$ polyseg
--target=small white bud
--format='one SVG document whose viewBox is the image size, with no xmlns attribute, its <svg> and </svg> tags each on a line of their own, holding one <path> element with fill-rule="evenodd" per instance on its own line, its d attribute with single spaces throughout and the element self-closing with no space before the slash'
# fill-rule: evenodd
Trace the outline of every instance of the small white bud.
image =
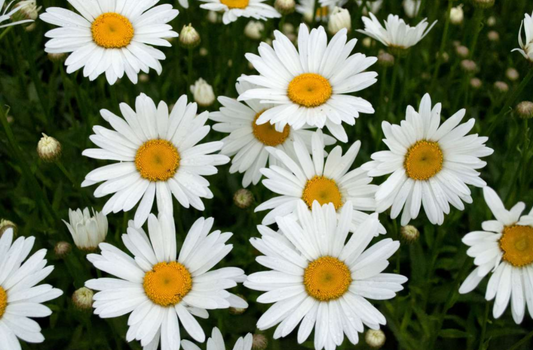
<svg viewBox="0 0 533 350">
<path fill-rule="evenodd" d="M 459 6 L 451 8 L 450 13 L 450 22 L 455 25 L 458 25 L 462 23 L 464 18 L 463 4 L 460 4 Z"/>
<path fill-rule="evenodd" d="M 386 339 L 386 337 L 383 331 L 379 330 L 376 330 L 370 329 L 366 332 L 365 336 L 365 340 L 368 345 L 372 348 L 374 349 L 378 349 L 382 347 L 385 343 Z"/>
<path fill-rule="evenodd" d="M 514 81 L 518 80 L 520 76 L 517 70 L 513 68 L 508 68 L 506 71 L 506 76 L 509 80 Z"/>
<path fill-rule="evenodd" d="M 194 85 L 190 86 L 190 89 L 193 94 L 194 99 L 199 105 L 203 107 L 207 107 L 211 105 L 215 100 L 215 95 L 212 86 L 207 83 L 204 79 L 201 78 L 196 81 Z"/>
<path fill-rule="evenodd" d="M 479 78 L 475 78 L 475 77 L 470 80 L 470 84 L 472 88 L 477 89 L 481 88 L 482 84 L 482 82 Z"/>
<path fill-rule="evenodd" d="M 257 40 L 261 39 L 263 31 L 264 31 L 264 25 L 262 22 L 258 21 L 253 21 L 253 20 L 248 22 L 244 29 L 244 33 L 248 38 L 252 39 Z"/>
<path fill-rule="evenodd" d="M 328 30 L 333 36 L 342 29 L 345 28 L 349 31 L 351 30 L 351 19 L 350 14 L 348 10 L 337 7 L 335 7 L 331 13 L 329 17 L 328 26 Z"/>
<path fill-rule="evenodd" d="M 54 138 L 47 135 L 43 133 L 43 137 L 39 141 L 37 147 L 37 151 L 40 158 L 45 161 L 50 162 L 57 160 L 61 154 L 61 145 L 59 141 Z"/>
<path fill-rule="evenodd" d="M 208 11 L 207 18 L 207 20 L 211 23 L 216 23 L 220 21 L 218 14 L 214 11 Z"/>
<path fill-rule="evenodd" d="M 183 47 L 188 48 L 193 48 L 199 45 L 201 40 L 199 34 L 191 24 L 188 25 L 183 27 L 179 37 L 180 43 Z"/>
<path fill-rule="evenodd" d="M 274 4 L 275 9 L 280 13 L 283 15 L 287 15 L 292 13 L 295 9 L 295 1 L 293 0 L 276 0 Z"/>
<path fill-rule="evenodd" d="M 518 104 L 515 109 L 518 116 L 523 119 L 529 119 L 533 118 L 533 102 L 527 101 L 523 101 Z"/>
<path fill-rule="evenodd" d="M 400 230 L 401 237 L 407 242 L 413 242 L 417 240 L 419 238 L 420 234 L 418 230 L 415 226 L 409 225 L 405 225 L 407 226 L 402 226 Z"/>
<path fill-rule="evenodd" d="M 92 308 L 94 292 L 86 287 L 83 287 L 78 289 L 74 292 L 72 296 L 72 300 L 75 306 L 80 310 L 84 311 L 91 310 Z"/>
</svg>

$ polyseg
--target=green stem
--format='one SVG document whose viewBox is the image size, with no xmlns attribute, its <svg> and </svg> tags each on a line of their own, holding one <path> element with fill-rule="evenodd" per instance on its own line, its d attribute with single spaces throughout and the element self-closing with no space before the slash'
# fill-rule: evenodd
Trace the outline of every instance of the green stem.
<svg viewBox="0 0 533 350">
<path fill-rule="evenodd" d="M 60 159 L 57 159 L 55 163 L 61 171 L 68 179 L 72 184 L 74 187 L 79 188 L 79 184 L 76 182 L 68 170 L 65 168 Z"/>
<path fill-rule="evenodd" d="M 0 42 L 6 34 L 12 30 L 13 26 L 9 26 L 11 27 L 7 27 L 0 35 Z"/>
<path fill-rule="evenodd" d="M 505 102 L 503 107 L 496 117 L 491 119 L 489 123 L 489 128 L 487 132 L 488 137 L 495 129 L 498 124 L 502 121 L 501 116 L 505 114 L 524 89 L 533 77 L 533 69 L 530 69 L 518 87 L 513 91 L 508 91 L 508 97 Z"/>
<path fill-rule="evenodd" d="M 454 0 L 449 0 L 448 2 L 448 6 L 446 14 L 446 20 L 443 34 L 442 36 L 440 48 L 438 53 L 437 60 L 432 80 L 430 91 L 433 91 L 437 78 L 439 69 L 441 64 L 442 64 L 442 55 L 443 55 L 446 44 L 449 29 L 450 21 L 450 14 L 453 3 Z"/>
<path fill-rule="evenodd" d="M 516 343 L 510 348 L 507 350 L 517 350 L 529 340 L 529 339 L 533 337 L 533 331 L 532 331 L 526 335 L 526 336 Z"/>
<path fill-rule="evenodd" d="M 387 101 L 387 105 L 386 112 L 384 116 L 384 120 L 388 120 L 388 116 L 390 112 L 393 101 L 396 83 L 400 64 L 400 60 L 399 56 L 397 56 L 395 62 L 393 70 L 391 86 L 391 89 L 389 95 L 389 100 Z"/>
<path fill-rule="evenodd" d="M 474 20 L 473 30 L 474 34 L 471 44 L 469 52 L 469 57 L 472 58 L 477 44 L 478 38 L 482 28 L 483 13 L 483 9 L 479 8 L 476 7 L 473 20 Z"/>
<path fill-rule="evenodd" d="M 525 193 L 527 181 L 526 182 L 527 177 L 528 163 L 530 143 L 530 137 L 529 133 L 530 131 L 528 125 L 528 119 L 524 119 L 524 137 L 522 151 L 522 163 L 520 167 L 522 169 L 521 176 L 521 193 Z"/>
<path fill-rule="evenodd" d="M 8 111 L 4 111 L 4 106 L 0 105 L 0 121 L 3 126 L 13 153 L 13 158 L 19 163 L 23 175 L 26 179 L 32 189 L 33 194 L 37 197 L 38 202 L 41 206 L 43 212 L 48 219 L 50 224 L 52 225 L 56 222 L 60 221 L 55 212 L 51 210 L 52 207 L 43 190 L 40 186 L 26 161 L 14 136 L 12 129 L 7 120 L 7 115 Z"/>
<path fill-rule="evenodd" d="M 188 51 L 187 68 L 187 85 L 186 89 L 187 93 L 190 97 L 190 101 L 192 101 L 192 94 L 189 87 L 193 85 L 193 49 L 189 47 Z"/>
<path fill-rule="evenodd" d="M 483 350 L 483 346 L 486 332 L 486 328 L 489 312 L 490 308 L 490 304 L 488 303 L 486 303 L 484 316 L 483 320 L 481 336 L 480 337 L 479 350 Z"/>
</svg>

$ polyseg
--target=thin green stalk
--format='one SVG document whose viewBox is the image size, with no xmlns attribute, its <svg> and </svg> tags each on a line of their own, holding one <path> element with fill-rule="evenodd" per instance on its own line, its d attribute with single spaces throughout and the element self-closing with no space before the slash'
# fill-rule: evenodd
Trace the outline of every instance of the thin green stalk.
<svg viewBox="0 0 533 350">
<path fill-rule="evenodd" d="M 525 193 L 526 189 L 526 184 L 529 155 L 531 139 L 529 134 L 530 132 L 528 125 L 528 119 L 524 119 L 524 136 L 522 151 L 522 162 L 519 168 L 521 171 L 521 193 Z"/>
<path fill-rule="evenodd" d="M 446 20 L 444 29 L 438 54 L 435 68 L 432 80 L 430 91 L 433 91 L 436 81 L 438 74 L 439 69 L 442 63 L 442 56 L 444 52 L 446 45 L 450 22 L 450 14 L 453 3 L 454 0 L 448 0 L 448 6 L 446 14 Z"/>
<path fill-rule="evenodd" d="M 474 34 L 470 47 L 469 53 L 469 57 L 472 58 L 477 44 L 478 38 L 482 28 L 483 13 L 483 9 L 476 7 L 474 14 L 473 21 L 474 19 L 473 30 Z"/>
<path fill-rule="evenodd" d="M 8 32 L 10 32 L 12 30 L 13 26 L 9 26 L 11 27 L 8 27 L 4 30 L 3 31 L 0 35 L 0 42 L 4 37 L 5 36 L 6 36 Z"/>
<path fill-rule="evenodd" d="M 318 4 L 319 6 L 319 0 L 315 0 L 314 3 L 313 9 L 311 14 L 312 14 L 311 26 L 309 27 L 314 28 L 316 22 L 317 12 L 318 8 L 319 10 Z"/>
<path fill-rule="evenodd" d="M 508 91 L 508 97 L 505 102 L 503 107 L 496 117 L 492 118 L 489 122 L 489 128 L 487 132 L 488 137 L 495 129 L 498 124 L 502 121 L 501 116 L 505 114 L 524 89 L 533 77 L 533 69 L 530 69 L 518 87 L 513 91 Z"/>
<path fill-rule="evenodd" d="M 61 171 L 67 178 L 70 181 L 74 187 L 79 188 L 79 183 L 76 182 L 73 177 L 67 169 L 66 169 L 61 161 L 61 159 L 57 159 L 55 163 Z"/>
<path fill-rule="evenodd" d="M 526 335 L 526 336 L 516 343 L 510 348 L 507 350 L 515 350 L 519 349 L 522 345 L 526 344 L 527 341 L 533 337 L 533 331 L 532 331 Z"/>
<path fill-rule="evenodd" d="M 44 214 L 48 219 L 50 224 L 53 225 L 56 221 L 60 221 L 55 212 L 51 210 L 52 207 L 45 194 L 35 177 L 25 159 L 16 140 L 12 130 L 6 118 L 8 111 L 4 111 L 4 106 L 0 105 L 0 121 L 3 126 L 13 153 L 13 159 L 17 161 L 21 168 L 21 172 L 32 189 L 33 194 L 36 196 L 39 203 Z"/>
<path fill-rule="evenodd" d="M 490 304 L 488 303 L 486 303 L 483 321 L 482 328 L 481 336 L 480 337 L 479 350 L 483 350 L 483 346 L 486 332 L 486 328 L 489 312 L 490 308 Z"/>
<path fill-rule="evenodd" d="M 390 112 L 393 101 L 395 89 L 398 73 L 400 62 L 401 61 L 399 57 L 396 57 L 395 64 L 393 70 L 391 86 L 391 89 L 389 93 L 389 100 L 387 101 L 387 105 L 386 112 L 384 117 L 385 121 L 387 119 Z"/>
<path fill-rule="evenodd" d="M 187 85 L 186 92 L 187 90 L 187 95 L 190 96 L 189 100 L 192 100 L 192 94 L 190 90 L 190 86 L 192 86 L 193 82 L 193 49 L 189 47 L 188 51 L 187 68 Z"/>
</svg>

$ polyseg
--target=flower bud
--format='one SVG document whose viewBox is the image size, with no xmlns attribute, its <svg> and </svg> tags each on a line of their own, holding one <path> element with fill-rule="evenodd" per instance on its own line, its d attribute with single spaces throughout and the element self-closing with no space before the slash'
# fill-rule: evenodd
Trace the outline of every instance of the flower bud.
<svg viewBox="0 0 533 350">
<path fill-rule="evenodd" d="M 458 25 L 462 23 L 464 18 L 464 12 L 462 8 L 464 4 L 460 4 L 459 6 L 451 8 L 450 13 L 450 22 L 455 25 Z"/>
<path fill-rule="evenodd" d="M 294 26 L 290 23 L 284 23 L 282 27 L 282 33 L 286 34 L 284 35 L 294 34 L 295 30 Z"/>
<path fill-rule="evenodd" d="M 43 133 L 43 137 L 39 141 L 37 147 L 37 151 L 40 158 L 45 161 L 50 162 L 57 160 L 61 155 L 61 145 L 59 141 L 52 137 L 50 137 Z"/>
<path fill-rule="evenodd" d="M 521 102 L 517 105 L 515 110 L 517 115 L 522 119 L 529 119 L 533 118 L 533 102 L 528 101 L 525 101 Z"/>
<path fill-rule="evenodd" d="M 240 189 L 235 192 L 235 193 L 233 197 L 234 204 L 238 207 L 242 209 L 245 209 L 251 206 L 254 201 L 254 198 L 252 192 L 246 189 Z"/>
<path fill-rule="evenodd" d="M 49 53 L 47 54 L 50 61 L 55 62 L 64 62 L 67 56 L 67 53 Z"/>
<path fill-rule="evenodd" d="M 249 21 L 245 27 L 244 32 L 245 35 L 249 38 L 254 40 L 258 40 L 262 38 L 262 33 L 264 30 L 264 25 L 262 22 L 258 21 Z"/>
<path fill-rule="evenodd" d="M 71 250 L 71 246 L 70 243 L 63 241 L 59 241 L 54 247 L 54 252 L 57 258 L 63 258 L 65 257 L 69 254 Z"/>
<path fill-rule="evenodd" d="M 149 82 L 150 78 L 148 77 L 150 76 L 144 73 L 143 73 L 139 75 L 139 82 L 144 83 L 145 83 Z"/>
<path fill-rule="evenodd" d="M 262 334 L 253 334 L 252 346 L 252 350 L 264 350 L 267 348 L 268 344 L 268 340 L 266 336 Z"/>
<path fill-rule="evenodd" d="M 479 78 L 475 78 L 475 77 L 470 80 L 470 84 L 472 88 L 477 89 L 481 88 L 482 84 L 482 82 Z"/>
<path fill-rule="evenodd" d="M 72 296 L 72 300 L 77 309 L 81 310 L 82 311 L 87 311 L 92 309 L 92 307 L 94 292 L 86 287 L 83 287 L 78 289 L 74 292 Z"/>
<path fill-rule="evenodd" d="M 502 81 L 496 81 L 494 84 L 494 89 L 501 93 L 505 93 L 508 92 L 509 88 L 508 84 Z"/>
<path fill-rule="evenodd" d="M 506 76 L 510 81 L 514 81 L 518 80 L 520 76 L 517 70 L 513 68 L 508 68 L 506 71 Z"/>
<path fill-rule="evenodd" d="M 446 52 L 442 52 L 441 58 L 442 62 L 446 62 L 445 63 L 449 61 L 449 54 Z M 437 59 L 439 56 L 439 52 L 437 52 L 436 57 Z"/>
<path fill-rule="evenodd" d="M 386 337 L 383 331 L 379 330 L 376 330 L 370 329 L 366 332 L 365 336 L 365 340 L 368 345 L 373 349 L 378 349 L 382 347 L 385 343 L 386 339 Z"/>
<path fill-rule="evenodd" d="M 199 49 L 199 52 L 200 56 L 204 57 L 208 55 L 208 50 L 204 47 L 203 47 Z"/>
<path fill-rule="evenodd" d="M 38 17 L 38 13 L 42 7 L 37 7 L 35 0 L 22 0 L 14 5 L 14 9 L 17 8 L 19 9 L 12 16 L 14 20 L 36 20 Z"/>
<path fill-rule="evenodd" d="M 93 210 L 93 217 L 87 207 L 82 212 L 79 208 L 75 211 L 69 209 L 69 222 L 63 221 L 72 235 L 74 243 L 80 250 L 87 251 L 92 251 L 96 250 L 99 244 L 105 240 L 108 230 L 108 222 L 106 216 L 102 213 L 97 212 Z"/>
<path fill-rule="evenodd" d="M 201 41 L 199 33 L 194 29 L 190 23 L 188 26 L 183 26 L 182 30 L 179 37 L 180 43 L 183 47 L 191 49 L 199 45 Z"/>
<path fill-rule="evenodd" d="M 472 1 L 474 5 L 474 6 L 484 9 L 489 8 L 493 6 L 495 2 L 495 0 L 474 0 Z"/>
<path fill-rule="evenodd" d="M 335 7 L 331 13 L 329 17 L 328 26 L 328 30 L 333 36 L 342 29 L 345 28 L 349 31 L 351 30 L 351 19 L 349 11 L 346 9 Z"/>
<path fill-rule="evenodd" d="M 230 307 L 229 310 L 230 314 L 236 315 L 240 315 L 244 313 L 246 310 L 246 308 L 242 308 Z M 236 294 L 238 297 L 244 300 L 246 300 L 243 295 L 237 294 Z"/>
<path fill-rule="evenodd" d="M 211 23 L 215 23 L 219 22 L 219 18 L 218 14 L 214 11 L 208 11 L 207 18 L 207 20 Z"/>
<path fill-rule="evenodd" d="M 212 86 L 207 83 L 204 79 L 201 78 L 196 81 L 194 85 L 190 86 L 190 89 L 193 94 L 194 99 L 199 105 L 203 107 L 207 107 L 211 105 L 215 101 L 215 97 Z"/>
<path fill-rule="evenodd" d="M 394 56 L 387 52 L 382 50 L 380 50 L 380 51 L 378 54 L 378 64 L 379 64 L 384 67 L 390 67 L 394 65 L 395 60 Z"/>
<path fill-rule="evenodd" d="M 293 13 L 295 9 L 295 1 L 293 0 L 276 0 L 274 4 L 275 9 L 280 13 L 283 15 L 287 15 Z"/>
<path fill-rule="evenodd" d="M 372 39 L 369 37 L 365 37 L 362 41 L 362 45 L 367 48 L 370 48 L 372 45 Z"/>
<path fill-rule="evenodd" d="M 418 230 L 415 226 L 409 225 L 405 226 L 402 226 L 400 230 L 401 238 L 407 242 L 413 242 L 417 240 L 419 238 L 420 234 Z"/>
<path fill-rule="evenodd" d="M 487 36 L 490 41 L 495 42 L 499 41 L 500 38 L 499 33 L 493 30 L 492 30 L 488 32 Z"/>
<path fill-rule="evenodd" d="M 469 49 L 465 46 L 461 45 L 457 46 L 456 47 L 456 52 L 459 57 L 464 58 L 468 57 L 469 53 Z"/>
<path fill-rule="evenodd" d="M 493 27 L 496 23 L 496 18 L 494 16 L 490 16 L 487 20 L 487 24 L 489 27 Z"/>
<path fill-rule="evenodd" d="M 403 2 L 403 6 L 405 14 L 410 18 L 413 18 L 417 15 L 421 5 L 421 0 L 404 0 Z"/>
<path fill-rule="evenodd" d="M 463 70 L 464 71 L 468 73 L 475 73 L 477 70 L 477 65 L 474 61 L 466 59 L 462 61 L 461 62 L 461 67 Z"/>
<path fill-rule="evenodd" d="M 13 231 L 13 236 L 16 236 L 18 231 L 18 228 L 16 224 L 9 220 L 3 219 L 1 219 L 0 222 L 0 238 L 8 229 L 12 229 Z"/>
</svg>

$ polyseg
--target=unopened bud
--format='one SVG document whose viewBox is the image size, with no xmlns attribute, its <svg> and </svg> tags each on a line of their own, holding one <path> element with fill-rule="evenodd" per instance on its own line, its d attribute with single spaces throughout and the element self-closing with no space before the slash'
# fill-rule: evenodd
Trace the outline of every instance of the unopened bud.
<svg viewBox="0 0 533 350">
<path fill-rule="evenodd" d="M 0 222 L 0 238 L 8 229 L 12 229 L 13 231 L 13 236 L 16 236 L 18 231 L 18 228 L 16 224 L 9 220 L 1 219 Z"/>
<path fill-rule="evenodd" d="M 394 65 L 395 60 L 394 56 L 387 52 L 382 50 L 380 50 L 380 51 L 378 54 L 378 62 L 381 66 L 386 67 L 390 67 Z"/>
<path fill-rule="evenodd" d="M 183 27 L 179 37 L 180 43 L 183 47 L 188 48 L 193 48 L 199 45 L 201 40 L 200 37 L 199 33 L 193 28 L 191 24 L 188 25 Z"/>
<path fill-rule="evenodd" d="M 230 313 L 234 315 L 239 315 L 243 314 L 246 310 L 246 308 L 242 308 L 230 307 L 229 310 Z M 237 294 L 236 294 L 238 297 L 244 300 L 245 300 L 245 297 L 243 295 Z"/>
<path fill-rule="evenodd" d="M 456 46 L 456 52 L 459 57 L 464 58 L 468 57 L 469 53 L 469 49 L 465 46 L 461 45 L 457 45 L 459 46 Z"/>
<path fill-rule="evenodd" d="M 481 88 L 482 84 L 482 81 L 478 78 L 473 78 L 470 80 L 470 84 L 472 88 L 477 89 Z"/>
<path fill-rule="evenodd" d="M 487 36 L 489 40 L 495 42 L 499 41 L 500 38 L 499 33 L 493 30 L 492 30 L 488 32 Z"/>
<path fill-rule="evenodd" d="M 252 349 L 253 350 L 264 350 L 267 348 L 268 344 L 268 340 L 266 336 L 262 334 L 253 334 Z"/>
<path fill-rule="evenodd" d="M 43 137 L 39 141 L 37 147 L 37 151 L 40 158 L 45 161 L 50 162 L 57 160 L 61 154 L 61 145 L 59 141 L 54 138 L 47 135 L 43 133 Z"/>
<path fill-rule="evenodd" d="M 492 16 L 487 19 L 487 25 L 491 27 L 495 25 L 496 23 L 496 18 L 493 16 Z"/>
<path fill-rule="evenodd" d="M 329 17 L 328 24 L 328 30 L 333 36 L 342 29 L 345 28 L 349 31 L 351 30 L 351 19 L 349 11 L 346 9 L 335 7 L 331 13 Z"/>
<path fill-rule="evenodd" d="M 468 73 L 475 73 L 477 70 L 477 65 L 474 61 L 466 59 L 462 61 L 461 62 L 461 67 L 463 70 L 464 71 Z"/>
<path fill-rule="evenodd" d="M 190 89 L 193 94 L 194 101 L 199 105 L 203 107 L 207 107 L 211 105 L 215 101 L 215 97 L 212 86 L 207 83 L 204 79 L 201 78 L 196 81 L 194 85 L 190 86 Z"/>
<path fill-rule="evenodd" d="M 240 189 L 235 192 L 235 193 L 233 197 L 234 204 L 238 207 L 242 209 L 245 209 L 251 206 L 254 201 L 254 198 L 252 192 L 246 189 Z"/>
<path fill-rule="evenodd" d="M 464 4 L 460 4 L 459 6 L 451 8 L 450 13 L 450 22 L 455 25 L 458 25 L 462 23 L 464 18 L 464 12 L 462 8 Z"/>
<path fill-rule="evenodd" d="M 84 311 L 91 310 L 93 301 L 94 292 L 86 287 L 82 287 L 75 291 L 72 296 L 72 300 L 75 306 L 80 310 Z"/>
<path fill-rule="evenodd" d="M 504 93 L 508 92 L 509 88 L 508 84 L 502 81 L 496 81 L 494 84 L 494 88 L 499 92 Z"/>
<path fill-rule="evenodd" d="M 61 62 L 65 61 L 66 57 L 67 57 L 67 53 L 48 53 L 48 58 L 53 62 Z"/>
<path fill-rule="evenodd" d="M 400 232 L 401 236 L 405 241 L 409 242 L 413 242 L 417 240 L 419 238 L 420 234 L 417 228 L 411 225 L 401 226 Z"/>
<path fill-rule="evenodd" d="M 529 119 L 533 118 L 533 102 L 528 101 L 524 101 L 522 102 L 521 102 L 517 105 L 515 110 L 517 115 L 521 118 L 524 119 Z"/>
<path fill-rule="evenodd" d="M 385 343 L 386 339 L 386 337 L 383 331 L 379 330 L 376 330 L 370 329 L 366 332 L 365 336 L 365 340 L 368 345 L 373 349 L 378 349 L 382 347 Z"/>
<path fill-rule="evenodd" d="M 295 9 L 295 1 L 293 0 L 276 0 L 274 4 L 275 9 L 280 13 L 283 15 L 287 15 L 293 13 Z"/>
<path fill-rule="evenodd" d="M 506 71 L 506 76 L 510 81 L 514 81 L 518 80 L 520 76 L 517 70 L 513 68 L 508 68 Z"/>
<path fill-rule="evenodd" d="M 244 33 L 248 38 L 252 39 L 257 40 L 261 39 L 263 31 L 264 31 L 264 25 L 262 22 L 258 21 L 249 21 L 245 27 L 244 32 Z"/>
<path fill-rule="evenodd" d="M 70 243 L 63 241 L 61 241 L 55 244 L 54 251 L 55 255 L 59 258 L 63 258 L 67 256 L 70 252 L 72 248 Z"/>
</svg>

